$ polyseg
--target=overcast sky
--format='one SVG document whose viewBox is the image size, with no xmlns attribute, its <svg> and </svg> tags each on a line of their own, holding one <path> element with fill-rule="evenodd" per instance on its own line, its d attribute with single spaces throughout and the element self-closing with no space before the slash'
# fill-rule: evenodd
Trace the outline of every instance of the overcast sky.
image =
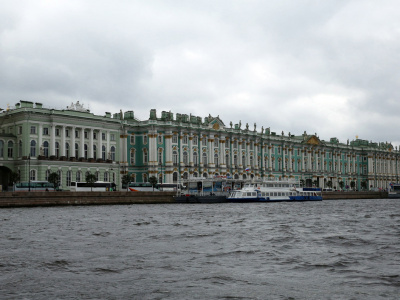
<svg viewBox="0 0 400 300">
<path fill-rule="evenodd" d="M 20 99 L 43 103 L 46 107 L 62 109 L 74 102 L 79 101 L 96 114 L 133 110 L 137 118 L 144 120 L 149 118 L 150 109 L 156 109 L 159 117 L 162 110 L 203 117 L 219 116 L 227 127 L 230 122 L 248 124 L 252 128 L 270 127 L 272 131 L 295 134 L 316 133 L 324 141 L 336 136 L 342 142 L 358 138 L 378 142 L 392 142 L 395 147 L 400 144 L 399 126 L 400 122 L 400 2 L 396 0 L 309 0 L 274 1 L 260 0 L 204 0 L 198 1 L 180 0 L 141 1 L 63 0 L 34 1 L 2 0 L 0 6 L 0 107 L 14 106 Z"/>
</svg>

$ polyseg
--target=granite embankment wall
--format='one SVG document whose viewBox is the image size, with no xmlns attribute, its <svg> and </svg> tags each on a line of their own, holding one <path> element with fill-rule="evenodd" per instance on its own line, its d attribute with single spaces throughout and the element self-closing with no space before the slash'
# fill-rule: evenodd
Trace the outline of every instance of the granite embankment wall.
<svg viewBox="0 0 400 300">
<path fill-rule="evenodd" d="M 388 198 L 388 193 L 383 191 L 378 191 L 380 192 L 322 192 L 323 200 L 330 200 L 349 199 L 381 199 Z"/>
<path fill-rule="evenodd" d="M 4 192 L 0 193 L 0 208 L 17 207 L 55 206 L 86 205 L 103 205 L 126 204 L 156 204 L 175 203 L 174 197 L 175 192 L 130 192 L 121 191 L 117 192 Z M 323 192 L 323 200 L 354 199 L 382 199 L 388 197 L 387 192 Z"/>
<path fill-rule="evenodd" d="M 116 192 L 4 192 L 0 193 L 0 208 L 15 207 L 55 206 L 80 205 L 102 205 L 125 204 L 149 204 L 174 203 L 175 201 L 173 197 L 176 193 L 172 192 L 129 192 L 120 191 Z"/>
</svg>

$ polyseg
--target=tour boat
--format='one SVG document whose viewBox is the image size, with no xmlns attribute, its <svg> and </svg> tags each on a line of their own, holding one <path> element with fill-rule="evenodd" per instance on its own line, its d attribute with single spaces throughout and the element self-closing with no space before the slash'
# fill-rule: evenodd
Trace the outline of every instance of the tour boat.
<svg viewBox="0 0 400 300">
<path fill-rule="evenodd" d="M 322 200 L 322 196 L 321 189 L 310 187 L 300 187 L 300 183 L 293 180 L 265 180 L 258 182 L 251 182 L 244 184 L 242 189 L 231 191 L 227 199 L 228 202 L 266 202 L 289 201 L 318 201 Z"/>
<path fill-rule="evenodd" d="M 391 198 L 400 198 L 400 184 L 398 183 L 391 183 L 389 186 L 388 193 L 388 197 Z"/>
</svg>

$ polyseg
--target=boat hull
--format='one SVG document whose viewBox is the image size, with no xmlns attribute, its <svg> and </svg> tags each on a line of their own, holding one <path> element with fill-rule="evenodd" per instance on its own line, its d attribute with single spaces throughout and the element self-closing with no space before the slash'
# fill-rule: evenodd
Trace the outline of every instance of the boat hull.
<svg viewBox="0 0 400 300">
<path fill-rule="evenodd" d="M 322 196 L 292 196 L 288 198 L 286 197 L 278 198 L 274 198 L 270 197 L 266 198 L 256 197 L 258 198 L 227 198 L 227 201 L 235 203 L 236 202 L 240 203 L 257 202 L 293 202 L 314 201 L 322 201 Z"/>
</svg>

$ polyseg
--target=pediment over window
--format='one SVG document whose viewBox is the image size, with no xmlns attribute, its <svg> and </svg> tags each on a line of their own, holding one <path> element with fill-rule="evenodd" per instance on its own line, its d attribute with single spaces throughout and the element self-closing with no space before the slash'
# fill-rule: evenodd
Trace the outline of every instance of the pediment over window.
<svg viewBox="0 0 400 300">
<path fill-rule="evenodd" d="M 310 136 L 305 142 L 306 144 L 315 145 L 320 145 L 322 144 L 319 138 L 314 135 Z"/>
<path fill-rule="evenodd" d="M 214 118 L 215 117 L 211 117 L 211 114 L 207 119 L 209 123 L 208 122 L 208 127 L 213 129 L 216 130 L 224 130 L 225 128 L 225 126 L 221 119 L 220 120 L 219 116 Z"/>
</svg>

